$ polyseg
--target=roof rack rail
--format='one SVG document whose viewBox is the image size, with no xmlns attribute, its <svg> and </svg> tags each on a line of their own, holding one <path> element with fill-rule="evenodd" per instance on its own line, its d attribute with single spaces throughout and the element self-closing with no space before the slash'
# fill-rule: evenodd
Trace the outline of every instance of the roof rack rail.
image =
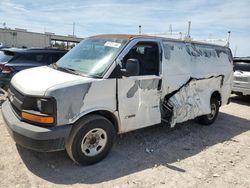
<svg viewBox="0 0 250 188">
<path fill-rule="evenodd" d="M 175 39 L 184 40 L 183 36 L 185 36 L 185 33 L 179 32 L 165 32 L 163 33 L 154 33 L 144 34 L 147 35 L 158 37 L 169 38 Z"/>
<path fill-rule="evenodd" d="M 231 34 L 231 31 L 228 31 L 227 36 L 226 38 L 220 39 L 194 39 L 192 38 L 190 33 L 191 29 L 191 21 L 189 21 L 188 24 L 188 28 L 187 32 L 172 32 L 172 25 L 170 25 L 170 30 L 169 32 L 159 33 L 154 33 L 144 34 L 147 35 L 159 37 L 175 39 L 178 39 L 182 41 L 191 41 L 205 43 L 212 44 L 229 47 L 229 42 Z M 140 28 L 140 33 L 141 31 L 141 26 Z"/>
<path fill-rule="evenodd" d="M 194 40 L 200 42 L 204 42 L 208 43 L 215 44 L 223 46 L 229 47 L 229 43 L 230 45 L 229 41 L 230 39 L 231 31 L 228 31 L 228 33 L 227 38 L 221 39 L 204 39 Z"/>
</svg>

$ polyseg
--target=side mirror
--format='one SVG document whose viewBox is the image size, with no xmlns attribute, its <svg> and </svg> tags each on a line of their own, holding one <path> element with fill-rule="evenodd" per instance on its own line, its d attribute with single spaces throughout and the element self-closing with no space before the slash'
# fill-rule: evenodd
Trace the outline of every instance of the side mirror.
<svg viewBox="0 0 250 188">
<path fill-rule="evenodd" d="M 139 75 L 140 65 L 139 66 L 139 61 L 136 59 L 128 59 L 126 62 L 126 71 L 125 76 L 134 76 Z"/>
</svg>

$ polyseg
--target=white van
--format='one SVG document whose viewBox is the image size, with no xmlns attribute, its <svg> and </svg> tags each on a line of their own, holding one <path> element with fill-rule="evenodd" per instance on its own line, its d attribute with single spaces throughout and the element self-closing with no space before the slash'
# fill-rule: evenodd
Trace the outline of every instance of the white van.
<svg viewBox="0 0 250 188">
<path fill-rule="evenodd" d="M 30 69 L 22 71 L 15 75 L 11 81 L 8 100 L 2 106 L 2 113 L 8 129 L 16 143 L 28 148 L 39 151 L 53 151 L 66 149 L 71 159 L 80 164 L 91 164 L 99 161 L 105 157 L 111 149 L 115 135 L 164 122 L 172 127 L 177 123 L 196 118 L 202 124 L 208 125 L 213 123 L 218 115 L 219 107 L 228 103 L 231 91 L 233 63 L 231 52 L 229 48 L 215 45 L 156 37 L 123 35 L 99 35 L 85 39 L 53 65 Z"/>
</svg>

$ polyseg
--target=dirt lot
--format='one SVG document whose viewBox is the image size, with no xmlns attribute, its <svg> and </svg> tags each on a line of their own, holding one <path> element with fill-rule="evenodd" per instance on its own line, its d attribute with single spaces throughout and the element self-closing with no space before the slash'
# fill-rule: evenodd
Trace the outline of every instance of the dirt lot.
<svg viewBox="0 0 250 188">
<path fill-rule="evenodd" d="M 75 165 L 67 156 L 65 152 L 47 153 L 39 153 L 28 150 L 16 145 L 12 140 L 3 124 L 2 117 L 0 117 L 0 127 L 1 131 L 0 144 L 0 187 L 57 187 L 62 186 L 85 187 L 245 187 L 250 187 L 250 97 L 233 97 L 231 105 L 221 108 L 218 119 L 215 124 L 209 127 L 201 126 L 192 121 L 178 125 L 174 130 L 163 126 L 155 126 L 123 135 L 117 138 L 116 142 L 109 156 L 103 161 L 95 165 L 84 167 Z"/>
</svg>

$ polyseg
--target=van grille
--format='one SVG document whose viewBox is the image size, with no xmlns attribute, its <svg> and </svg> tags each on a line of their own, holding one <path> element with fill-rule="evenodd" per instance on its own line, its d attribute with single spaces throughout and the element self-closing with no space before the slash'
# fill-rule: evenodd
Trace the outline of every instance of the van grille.
<svg viewBox="0 0 250 188">
<path fill-rule="evenodd" d="M 10 86 L 8 90 L 8 98 L 14 111 L 15 111 L 18 116 L 20 116 L 22 108 L 23 102 L 24 102 L 24 98 L 25 98 L 23 94 L 22 94 L 18 91 L 11 85 Z"/>
</svg>

